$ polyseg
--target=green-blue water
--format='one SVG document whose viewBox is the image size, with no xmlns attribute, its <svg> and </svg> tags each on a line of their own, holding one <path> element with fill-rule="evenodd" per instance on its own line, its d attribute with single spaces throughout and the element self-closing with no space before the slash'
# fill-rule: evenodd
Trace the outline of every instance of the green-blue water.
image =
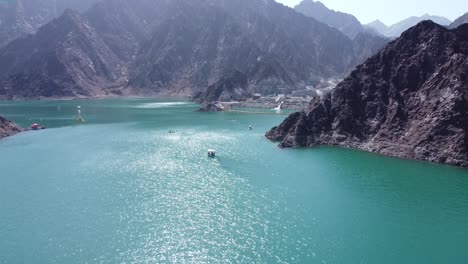
<svg viewBox="0 0 468 264">
<path fill-rule="evenodd" d="M 166 103 L 153 100 L 93 100 L 56 102 L 0 102 L 0 113 L 24 126 L 37 122 L 47 126 L 47 130 L 23 133 L 0 141 L 0 263 L 320 263 L 377 263 L 381 264 L 410 263 L 468 263 L 468 170 L 389 158 L 354 151 L 331 148 L 282 150 L 263 138 L 263 133 L 282 120 L 284 115 L 253 115 L 237 113 L 193 113 L 197 106 L 189 103 Z M 74 119 L 76 105 L 81 105 L 86 124 L 77 124 Z M 205 157 L 208 147 L 219 151 L 216 160 Z M 247 129 L 250 124 L 254 126 L 253 132 Z M 177 134 L 168 134 L 168 130 L 175 130 Z"/>
</svg>

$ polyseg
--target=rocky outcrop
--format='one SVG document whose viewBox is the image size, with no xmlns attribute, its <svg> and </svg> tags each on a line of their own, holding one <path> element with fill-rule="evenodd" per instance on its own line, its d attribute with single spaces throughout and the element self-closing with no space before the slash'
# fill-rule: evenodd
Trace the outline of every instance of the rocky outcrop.
<svg viewBox="0 0 468 264">
<path fill-rule="evenodd" d="M 452 28 L 456 28 L 464 24 L 468 23 L 468 13 L 465 13 L 465 14 L 458 18 L 451 24 L 450 25 L 449 27 Z"/>
<path fill-rule="evenodd" d="M 4 138 L 5 137 L 11 136 L 18 133 L 22 131 L 22 129 L 12 122 L 1 116 L 0 117 L 0 139 Z"/>
<path fill-rule="evenodd" d="M 321 98 L 314 99 L 306 110 L 291 115 L 280 125 L 267 133 L 268 138 L 275 141 L 281 141 L 280 147 L 296 147 L 324 145 L 333 145 L 352 148 L 394 156 L 468 167 L 468 24 L 451 31 L 428 20 L 403 33 L 401 37 L 387 45 L 384 49 L 355 70 L 329 94 Z"/>
<path fill-rule="evenodd" d="M 252 93 L 249 93 L 248 88 L 248 80 L 246 75 L 239 71 L 234 71 L 234 72 L 222 78 L 214 84 L 210 85 L 206 91 L 200 93 L 193 98 L 194 101 L 203 104 L 208 104 L 212 102 L 221 101 L 228 102 L 237 100 L 245 98 L 252 96 Z"/>
<path fill-rule="evenodd" d="M 387 27 L 387 26 L 378 20 L 370 23 L 365 26 L 375 30 L 381 34 L 385 36 L 390 38 L 394 38 L 398 37 L 405 31 L 419 23 L 426 20 L 430 20 L 440 25 L 448 26 L 451 22 L 450 20 L 444 17 L 426 14 L 420 17 L 414 16 L 410 17 L 392 25 Z"/>
<path fill-rule="evenodd" d="M 19 37 L 35 33 L 39 28 L 62 14 L 64 10 L 70 8 L 79 11 L 85 10 L 95 3 L 100 0 L 18 0 L 10 0 L 6 1 L 0 1 L 0 47 L 5 46 L 13 40 Z"/>
<path fill-rule="evenodd" d="M 209 103 L 204 104 L 196 111 L 199 112 L 221 112 L 226 110 L 226 107 L 220 103 L 218 102 L 211 102 Z"/>
</svg>

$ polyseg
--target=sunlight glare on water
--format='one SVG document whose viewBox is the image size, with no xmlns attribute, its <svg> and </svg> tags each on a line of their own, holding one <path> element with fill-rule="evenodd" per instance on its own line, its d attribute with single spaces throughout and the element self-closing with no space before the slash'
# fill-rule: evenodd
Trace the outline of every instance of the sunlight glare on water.
<svg viewBox="0 0 468 264">
<path fill-rule="evenodd" d="M 281 121 L 284 115 L 258 115 L 242 113 L 195 113 L 197 106 L 190 103 L 140 99 L 136 100 L 104 100 L 41 102 L 1 102 L 0 112 L 23 126 L 39 121 L 50 129 L 36 132 L 27 132 L 0 141 L 0 263 L 348 263 L 461 263 L 468 258 L 464 245 L 468 244 L 468 171 L 461 169 L 383 157 L 361 152 L 331 148 L 281 150 L 263 137 L 264 132 Z M 77 104 L 81 105 L 87 123 L 79 124 L 72 118 Z M 207 149 L 217 149 L 217 158 L 207 158 Z M 247 130 L 253 124 L 254 130 Z"/>
</svg>

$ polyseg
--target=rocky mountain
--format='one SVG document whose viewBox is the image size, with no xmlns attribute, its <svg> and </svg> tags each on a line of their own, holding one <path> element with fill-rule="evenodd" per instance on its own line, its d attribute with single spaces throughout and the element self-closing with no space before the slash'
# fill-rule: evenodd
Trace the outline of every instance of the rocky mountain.
<svg viewBox="0 0 468 264">
<path fill-rule="evenodd" d="M 114 86 L 121 86 L 119 82 L 124 78 L 121 74 L 125 63 L 117 56 L 85 18 L 75 11 L 67 10 L 63 15 L 39 29 L 38 33 L 14 41 L 0 51 L 0 96 L 12 98 L 32 98 L 37 96 L 50 97 L 66 97 L 97 96 L 102 95 Z"/>
<path fill-rule="evenodd" d="M 12 122 L 1 116 L 0 117 L 0 139 L 2 139 L 2 138 L 16 134 L 22 131 L 22 129 Z"/>
<path fill-rule="evenodd" d="M 357 18 L 352 15 L 345 13 L 335 11 L 328 8 L 320 1 L 308 0 L 304 0 L 294 7 L 295 10 L 309 17 L 311 17 L 332 27 L 337 29 L 352 39 L 360 33 L 365 31 L 364 27 L 360 23 Z"/>
<path fill-rule="evenodd" d="M 468 23 L 468 13 L 465 13 L 465 14 L 457 19 L 451 24 L 450 25 L 449 27 L 452 28 L 456 28 L 462 25 L 463 24 Z"/>
<path fill-rule="evenodd" d="M 400 37 L 401 33 L 421 22 L 421 21 L 430 20 L 440 25 L 448 26 L 451 22 L 450 20 L 444 17 L 425 14 L 425 15 L 419 17 L 415 16 L 410 17 L 404 20 L 392 25 L 387 27 L 386 25 L 379 21 L 375 21 L 366 25 L 366 27 L 372 28 L 381 34 L 387 37 L 393 38 Z"/>
<path fill-rule="evenodd" d="M 61 15 L 65 9 L 70 8 L 80 11 L 85 10 L 95 3 L 100 0 L 40 0 L 5 0 L 0 2 L 0 48 L 17 38 L 29 34 L 35 33 L 38 28 L 49 22 L 53 19 Z"/>
<path fill-rule="evenodd" d="M 340 32 L 311 18 L 306 17 L 272 0 L 245 0 L 229 1 L 207 0 L 103 0 L 81 15 L 70 10 L 43 27 L 34 35 L 19 39 L 0 50 L 0 96 L 12 98 L 19 97 L 69 97 L 125 95 L 201 95 L 214 84 L 218 84 L 232 76 L 244 76 L 247 80 L 240 94 L 286 92 L 313 84 L 322 78 L 342 76 L 350 72 L 362 57 L 355 55 L 352 41 Z M 223 96 L 239 97 L 239 90 L 229 88 Z"/>
<path fill-rule="evenodd" d="M 247 93 L 258 92 L 265 94 L 272 93 L 282 90 L 286 92 L 313 82 L 320 78 L 326 78 L 343 74 L 356 64 L 351 41 L 340 32 L 314 20 L 307 18 L 288 8 L 269 0 L 212 1 L 209 6 L 200 1 L 174 0 L 168 12 L 161 19 L 161 23 L 154 29 L 152 39 L 144 43 L 131 68 L 130 77 L 130 86 L 139 92 L 168 92 L 178 94 L 190 94 L 204 90 L 212 84 L 237 71 L 247 76 L 248 82 Z"/>
<path fill-rule="evenodd" d="M 281 141 L 280 147 L 293 147 L 325 145 L 333 145 L 352 148 L 394 156 L 468 167 L 468 24 L 462 25 L 456 29 L 450 30 L 431 21 L 424 21 L 405 32 L 397 39 L 386 46 L 381 52 L 369 59 L 354 71 L 329 94 L 321 98 L 314 98 L 306 110 L 291 115 L 284 122 L 267 133 L 268 138 L 275 141 Z"/>
</svg>

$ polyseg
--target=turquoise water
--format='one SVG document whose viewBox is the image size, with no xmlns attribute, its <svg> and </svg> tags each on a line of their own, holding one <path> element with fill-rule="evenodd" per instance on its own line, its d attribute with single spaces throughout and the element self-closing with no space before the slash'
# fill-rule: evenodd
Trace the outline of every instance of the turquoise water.
<svg viewBox="0 0 468 264">
<path fill-rule="evenodd" d="M 24 126 L 37 122 L 50 128 L 42 131 L 24 133 L 0 141 L 0 263 L 329 263 L 465 263 L 468 259 L 468 170 L 389 158 L 360 152 L 333 148 L 282 150 L 263 138 L 264 132 L 284 119 L 285 115 L 232 113 L 194 113 L 196 104 L 150 100 L 91 100 L 56 102 L 0 102 L 0 113 Z M 74 120 L 76 105 L 81 105 L 86 123 L 78 125 Z M 219 151 L 216 160 L 205 157 L 208 147 Z M 250 124 L 254 126 L 253 132 L 247 129 Z M 168 130 L 175 130 L 177 134 L 168 134 Z"/>
</svg>

